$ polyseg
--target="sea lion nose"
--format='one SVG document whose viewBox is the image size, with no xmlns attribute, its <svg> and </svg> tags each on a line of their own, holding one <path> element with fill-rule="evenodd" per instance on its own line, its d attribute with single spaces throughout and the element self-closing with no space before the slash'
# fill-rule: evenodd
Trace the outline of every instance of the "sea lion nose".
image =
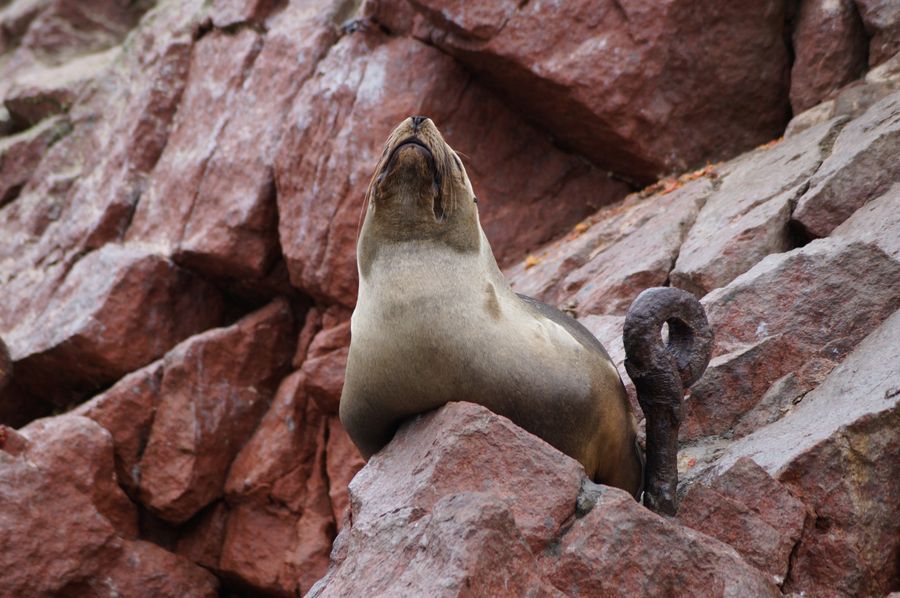
<svg viewBox="0 0 900 598">
<path fill-rule="evenodd" d="M 412 123 L 415 130 L 418 130 L 422 123 L 423 123 L 430 118 L 426 116 L 411 116 Z"/>
</svg>

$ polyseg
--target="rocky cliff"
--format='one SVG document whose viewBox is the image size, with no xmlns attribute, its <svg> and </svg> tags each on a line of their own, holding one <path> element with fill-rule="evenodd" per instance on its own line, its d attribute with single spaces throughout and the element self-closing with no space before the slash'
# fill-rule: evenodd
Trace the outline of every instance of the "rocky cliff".
<svg viewBox="0 0 900 598">
<path fill-rule="evenodd" d="M 562 3 L 434 0 L 0 0 L 0 563 L 2 596 L 313 595 L 443 595 L 778 594 L 879 596 L 900 588 L 900 7 L 876 0 L 818 0 L 717 3 L 591 0 Z M 713 362 L 686 399 L 680 460 L 681 508 L 676 519 L 660 519 L 618 491 L 589 484 L 576 463 L 499 417 L 471 404 L 456 403 L 407 423 L 392 444 L 365 465 L 336 418 L 356 290 L 355 240 L 363 194 L 385 136 L 410 114 L 429 114 L 464 157 L 479 199 L 483 226 L 513 287 L 575 314 L 606 345 L 624 377 L 621 327 L 629 302 L 647 286 L 674 285 L 701 296 L 717 335 Z"/>
</svg>

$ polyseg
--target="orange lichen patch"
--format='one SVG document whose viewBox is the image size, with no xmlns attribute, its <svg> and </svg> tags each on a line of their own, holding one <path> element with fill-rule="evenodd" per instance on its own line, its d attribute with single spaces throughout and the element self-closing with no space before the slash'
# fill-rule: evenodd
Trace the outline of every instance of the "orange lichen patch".
<svg viewBox="0 0 900 598">
<path fill-rule="evenodd" d="M 537 265 L 541 262 L 541 258 L 533 254 L 531 254 L 526 257 L 525 261 L 524 266 L 526 270 L 531 268 Z"/>
<path fill-rule="evenodd" d="M 681 187 L 686 183 L 704 177 L 712 179 L 717 178 L 718 175 L 713 164 L 707 164 L 705 167 L 686 173 L 676 176 L 672 176 L 664 178 L 638 192 L 640 197 L 645 198 L 659 193 L 664 195 L 672 192 Z"/>
<path fill-rule="evenodd" d="M 771 148 L 779 143 L 783 140 L 783 137 L 779 137 L 757 147 L 756 149 L 761 150 L 767 150 Z"/>
</svg>

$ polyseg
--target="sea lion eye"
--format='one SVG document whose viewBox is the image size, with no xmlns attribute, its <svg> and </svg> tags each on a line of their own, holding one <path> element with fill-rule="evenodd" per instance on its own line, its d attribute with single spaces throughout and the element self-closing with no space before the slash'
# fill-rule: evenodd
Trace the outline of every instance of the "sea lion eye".
<svg viewBox="0 0 900 598">
<path fill-rule="evenodd" d="M 473 201 L 476 205 L 478 202 L 478 200 L 476 196 L 473 196 Z"/>
</svg>

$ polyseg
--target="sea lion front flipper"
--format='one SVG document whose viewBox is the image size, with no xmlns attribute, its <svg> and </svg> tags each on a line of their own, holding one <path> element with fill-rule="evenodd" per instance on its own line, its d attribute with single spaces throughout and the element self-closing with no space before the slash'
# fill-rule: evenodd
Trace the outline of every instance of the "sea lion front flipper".
<svg viewBox="0 0 900 598">
<path fill-rule="evenodd" d="M 669 287 L 658 287 L 644 290 L 629 307 L 624 326 L 623 338 L 626 355 L 625 367 L 635 385 L 638 400 L 644 412 L 647 432 L 644 504 L 655 512 L 674 515 L 676 510 L 678 430 L 682 419 L 682 400 L 684 391 L 702 375 L 710 359 L 713 343 L 713 333 L 702 306 L 694 296 L 682 290 Z M 660 332 L 663 323 L 669 324 L 669 337 L 667 345 L 662 343 Z"/>
</svg>

